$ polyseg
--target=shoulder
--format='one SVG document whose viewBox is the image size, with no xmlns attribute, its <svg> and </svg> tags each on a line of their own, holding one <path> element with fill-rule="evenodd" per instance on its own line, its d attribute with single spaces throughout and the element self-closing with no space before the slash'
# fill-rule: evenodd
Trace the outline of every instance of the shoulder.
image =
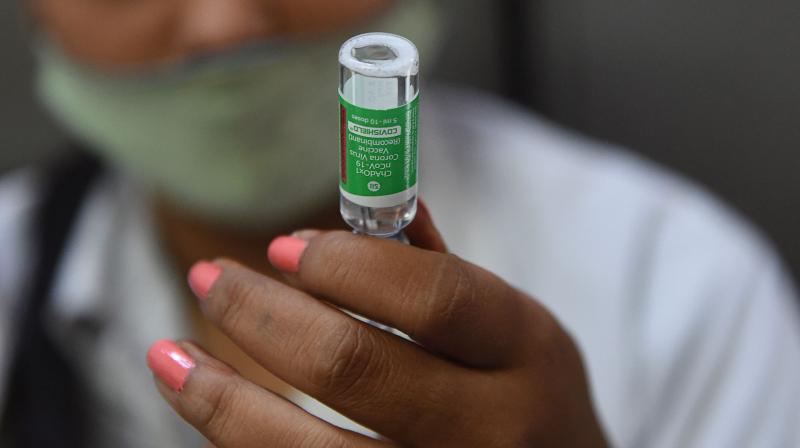
<svg viewBox="0 0 800 448">
<path fill-rule="evenodd" d="M 445 89 L 433 97 L 428 111 L 431 116 L 423 135 L 423 194 L 429 193 L 452 215 L 467 215 L 476 226 L 503 226 L 503 234 L 518 241 L 545 239 L 559 244 L 572 257 L 617 253 L 600 265 L 587 266 L 612 271 L 625 275 L 642 274 L 644 263 L 666 276 L 688 271 L 725 275 L 735 272 L 756 272 L 759 265 L 777 259 L 770 245 L 757 229 L 703 188 L 621 147 L 596 141 L 557 126 L 534 114 L 490 96 Z M 454 198 L 466 199 L 457 202 L 458 210 L 453 209 Z M 691 260 L 690 264 L 677 262 L 683 259 Z M 571 264 L 579 269 L 585 264 Z M 485 223 L 481 218 L 491 216 Z"/>
<path fill-rule="evenodd" d="M 598 142 L 559 127 L 527 111 L 486 95 L 447 90 L 434 98 L 428 132 L 434 134 L 424 150 L 433 152 L 426 181 L 432 183 L 428 191 L 444 211 L 439 218 L 455 232 L 457 243 L 478 258 L 487 246 L 475 246 L 475 238 L 459 238 L 459 233 L 478 234 L 504 248 L 503 257 L 512 256 L 514 264 L 488 259 L 514 280 L 548 296 L 576 291 L 554 283 L 551 278 L 566 279 L 604 293 L 627 305 L 636 300 L 638 310 L 664 316 L 668 308 L 673 318 L 718 314 L 713 308 L 746 300 L 747 293 L 762 278 L 776 270 L 786 277 L 779 255 L 759 230 L 704 188 L 621 147 Z M 794 292 L 786 281 L 786 296 L 794 297 Z M 531 272 L 547 272 L 548 276 L 531 275 Z"/>
<path fill-rule="evenodd" d="M 770 382 L 768 372 L 776 368 L 778 360 L 792 372 L 800 372 L 800 350 L 796 342 L 800 321 L 795 307 L 796 293 L 778 255 L 761 232 L 703 188 L 620 147 L 595 141 L 561 128 L 525 110 L 484 95 L 445 90 L 430 100 L 424 132 L 422 192 L 454 251 L 491 270 L 538 299 L 551 309 L 574 335 L 585 354 L 600 406 L 615 440 L 622 445 L 661 446 L 658 441 L 686 441 L 681 446 L 702 446 L 701 441 L 729 441 L 737 424 L 765 437 L 767 425 L 757 425 L 745 410 L 734 415 L 723 410 L 729 400 L 746 402 L 756 388 L 770 392 L 776 399 L 764 408 L 783 416 L 800 408 L 800 404 L 778 396 L 798 396 L 789 382 Z M 650 440 L 636 439 L 648 425 L 664 429 Z M 773 349 L 770 358 L 750 342 L 757 340 Z M 707 421 L 706 432 L 692 426 L 695 421 Z"/>
<path fill-rule="evenodd" d="M 451 198 L 468 197 L 470 201 L 458 201 L 459 207 L 466 203 L 471 217 L 493 214 L 493 222 L 515 232 L 511 222 L 520 223 L 518 237 L 531 238 L 534 230 L 555 236 L 562 234 L 583 239 L 584 243 L 610 239 L 632 256 L 646 248 L 653 257 L 654 266 L 669 267 L 669 260 L 692 259 L 694 264 L 685 268 L 710 272 L 758 271 L 758 265 L 777 259 L 773 249 L 761 232 L 704 188 L 619 146 L 596 141 L 560 127 L 530 112 L 490 96 L 446 89 L 435 95 L 428 110 L 432 116 L 425 131 L 427 139 L 422 157 L 425 181 L 431 183 L 431 192 L 435 197 L 441 189 L 458 190 Z M 588 245 L 597 250 L 609 250 L 609 245 Z M 425 166 L 426 158 L 433 162 Z"/>
</svg>

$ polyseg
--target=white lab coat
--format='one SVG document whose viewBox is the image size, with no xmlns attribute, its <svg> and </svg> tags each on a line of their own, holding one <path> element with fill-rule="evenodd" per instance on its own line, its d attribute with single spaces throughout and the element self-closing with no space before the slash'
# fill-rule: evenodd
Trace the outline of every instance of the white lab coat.
<svg viewBox="0 0 800 448">
<path fill-rule="evenodd" d="M 800 447 L 800 321 L 794 288 L 774 252 L 751 227 L 700 189 L 620 149 L 601 145 L 557 128 L 521 110 L 481 95 L 441 90 L 423 102 L 421 190 L 453 252 L 500 275 L 547 306 L 571 332 L 583 352 L 598 413 L 613 444 L 620 447 Z M 72 353 L 92 386 L 98 446 L 199 446 L 202 442 L 158 397 L 143 359 L 147 347 L 154 339 L 186 337 L 189 328 L 181 312 L 183 274 L 172 272 L 156 240 L 145 199 L 125 176 L 114 172 L 98 183 L 85 205 L 62 263 L 53 293 L 54 331 L 62 332 L 66 350 L 91 344 L 92 350 Z M 37 174 L 27 171 L 7 178 L 0 187 L 0 379 L 4 379 L 14 332 L 12 310 L 31 262 L 25 234 L 36 199 Z M 72 325 L 79 317 L 108 322 L 99 339 L 88 341 Z M 296 398 L 310 410 L 345 426 L 342 420 L 303 397 Z"/>
</svg>

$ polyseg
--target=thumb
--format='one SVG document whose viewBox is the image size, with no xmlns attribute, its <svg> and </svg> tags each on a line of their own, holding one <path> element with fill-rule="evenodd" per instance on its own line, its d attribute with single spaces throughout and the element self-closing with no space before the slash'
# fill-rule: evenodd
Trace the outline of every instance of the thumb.
<svg viewBox="0 0 800 448">
<path fill-rule="evenodd" d="M 443 238 L 434 224 L 429 210 L 424 202 L 420 199 L 418 201 L 416 218 L 404 231 L 410 242 L 414 246 L 433 251 L 444 253 L 449 252 Z"/>
</svg>

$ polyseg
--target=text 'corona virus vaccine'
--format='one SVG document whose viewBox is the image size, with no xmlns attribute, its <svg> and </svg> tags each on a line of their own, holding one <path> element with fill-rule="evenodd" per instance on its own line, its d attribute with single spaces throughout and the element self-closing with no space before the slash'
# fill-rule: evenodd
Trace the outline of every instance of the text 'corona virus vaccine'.
<svg viewBox="0 0 800 448">
<path fill-rule="evenodd" d="M 340 84 L 339 88 L 341 131 L 340 176 L 340 206 L 342 217 L 358 233 L 386 238 L 397 237 L 416 215 L 418 154 L 419 76 L 419 53 L 414 44 L 403 37 L 385 33 L 369 33 L 352 38 L 343 45 L 339 53 L 340 71 Z"/>
</svg>

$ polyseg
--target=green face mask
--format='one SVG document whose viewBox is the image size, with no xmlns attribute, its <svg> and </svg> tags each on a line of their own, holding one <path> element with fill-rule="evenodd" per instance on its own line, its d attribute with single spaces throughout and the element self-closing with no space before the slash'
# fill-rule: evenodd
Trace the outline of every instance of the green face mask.
<svg viewBox="0 0 800 448">
<path fill-rule="evenodd" d="M 45 104 L 66 129 L 116 165 L 128 171 L 176 205 L 199 216 L 234 226 L 251 227 L 285 223 L 335 200 L 337 189 L 338 121 L 337 104 L 338 48 L 344 36 L 312 43 L 266 44 L 249 48 L 239 48 L 163 70 L 127 75 L 112 75 L 95 72 L 72 61 L 47 41 L 37 47 L 39 63 L 38 87 Z M 416 42 L 423 54 L 435 46 L 438 23 L 434 8 L 427 0 L 403 0 L 374 25 L 381 30 L 405 35 Z"/>
</svg>

